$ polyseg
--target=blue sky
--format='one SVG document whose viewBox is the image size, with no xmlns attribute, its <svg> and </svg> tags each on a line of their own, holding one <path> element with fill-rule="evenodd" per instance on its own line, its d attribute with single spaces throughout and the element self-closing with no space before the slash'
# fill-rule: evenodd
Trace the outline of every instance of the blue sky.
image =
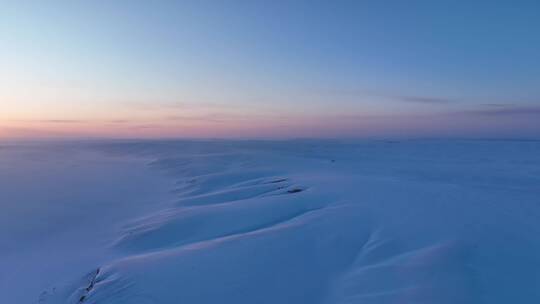
<svg viewBox="0 0 540 304">
<path fill-rule="evenodd" d="M 368 1 L 0 1 L 0 65 L 4 67 L 0 72 L 0 136 L 219 137 L 320 137 L 411 136 L 539 137 L 540 131 L 540 1 Z"/>
</svg>

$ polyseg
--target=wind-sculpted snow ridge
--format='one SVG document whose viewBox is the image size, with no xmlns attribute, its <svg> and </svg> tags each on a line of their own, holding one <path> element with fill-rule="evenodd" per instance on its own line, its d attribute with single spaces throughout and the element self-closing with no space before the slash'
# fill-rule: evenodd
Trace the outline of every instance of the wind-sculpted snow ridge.
<svg viewBox="0 0 540 304">
<path fill-rule="evenodd" d="M 41 303 L 310 303 L 490 303 L 527 302 L 540 299 L 537 283 L 540 271 L 539 208 L 540 143 L 511 142 L 381 142 L 337 143 L 301 141 L 280 143 L 252 142 L 161 142 L 110 144 L 100 148 L 113 153 L 144 156 L 152 160 L 149 165 L 164 171 L 176 180 L 176 201 L 161 209 L 125 224 L 112 246 L 119 256 L 68 286 L 60 287 L 41 297 Z"/>
</svg>

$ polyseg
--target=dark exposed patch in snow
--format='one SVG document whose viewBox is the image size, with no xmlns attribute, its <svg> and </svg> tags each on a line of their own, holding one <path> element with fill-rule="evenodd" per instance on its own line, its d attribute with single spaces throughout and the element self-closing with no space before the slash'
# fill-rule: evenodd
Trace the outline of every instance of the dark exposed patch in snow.
<svg viewBox="0 0 540 304">
<path fill-rule="evenodd" d="M 304 191 L 303 189 L 299 188 L 294 188 L 287 191 L 287 192 L 291 194 L 296 193 L 298 193 Z"/>
<path fill-rule="evenodd" d="M 97 269 L 91 277 L 90 281 L 88 285 L 84 290 L 84 293 L 80 296 L 79 301 L 79 303 L 83 303 L 87 297 L 88 295 L 93 289 L 95 285 L 97 277 L 98 276 L 100 272 L 100 268 L 97 268 Z"/>
<path fill-rule="evenodd" d="M 273 184 L 277 183 L 281 183 L 286 181 L 289 179 L 283 178 L 282 179 L 278 179 L 270 181 L 269 183 Z"/>
</svg>

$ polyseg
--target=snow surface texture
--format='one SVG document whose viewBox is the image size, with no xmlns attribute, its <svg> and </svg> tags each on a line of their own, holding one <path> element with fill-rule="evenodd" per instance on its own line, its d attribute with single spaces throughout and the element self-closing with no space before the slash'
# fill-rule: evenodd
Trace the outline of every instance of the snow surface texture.
<svg viewBox="0 0 540 304">
<path fill-rule="evenodd" d="M 115 239 L 123 221 L 146 214 L 160 207 L 159 202 L 167 203 L 172 197 L 168 192 L 173 183 L 163 175 L 149 169 L 142 161 L 125 157 L 112 157 L 73 145 L 6 145 L 0 143 L 0 304 L 17 304 L 36 303 L 38 296 L 50 286 L 80 278 L 82 274 L 112 259 L 114 253 L 108 248 Z"/>
<path fill-rule="evenodd" d="M 175 182 L 174 201 L 157 204 L 152 212 L 124 222 L 110 244 L 108 258 L 98 265 L 89 265 L 85 272 L 65 284 L 52 285 L 39 297 L 39 303 L 323 303 L 534 303 L 540 299 L 540 142 L 486 141 L 444 141 L 362 142 L 296 141 L 280 142 L 178 141 L 174 142 L 104 143 L 90 147 L 118 158 L 136 157 L 149 160 L 150 166 L 164 172 Z"/>
</svg>

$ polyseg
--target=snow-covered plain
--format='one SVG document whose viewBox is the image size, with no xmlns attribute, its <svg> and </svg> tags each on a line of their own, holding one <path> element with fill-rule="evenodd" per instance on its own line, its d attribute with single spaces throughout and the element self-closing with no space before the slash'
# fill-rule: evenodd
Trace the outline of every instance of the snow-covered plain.
<svg viewBox="0 0 540 304">
<path fill-rule="evenodd" d="M 78 278 L 89 269 L 111 260 L 115 254 L 108 248 L 115 239 L 123 221 L 151 212 L 173 197 L 168 193 L 173 184 L 169 179 L 149 168 L 140 160 L 129 157 L 112 157 L 80 145 L 22 144 L 0 144 L 0 303 L 11 304 L 37 303 L 41 293 L 50 287 Z"/>
<path fill-rule="evenodd" d="M 540 142 L 530 141 L 303 141 L 177 141 L 113 142 L 57 146 L 50 148 L 0 147 L 2 171 L 2 207 L 0 239 L 0 294 L 7 303 L 53 303 L 357 303 L 532 303 L 540 301 Z M 52 192 L 70 189 L 68 194 L 51 201 Z M 33 151 L 29 155 L 7 155 L 22 148 Z M 11 164 L 16 157 L 25 170 Z"/>
</svg>

